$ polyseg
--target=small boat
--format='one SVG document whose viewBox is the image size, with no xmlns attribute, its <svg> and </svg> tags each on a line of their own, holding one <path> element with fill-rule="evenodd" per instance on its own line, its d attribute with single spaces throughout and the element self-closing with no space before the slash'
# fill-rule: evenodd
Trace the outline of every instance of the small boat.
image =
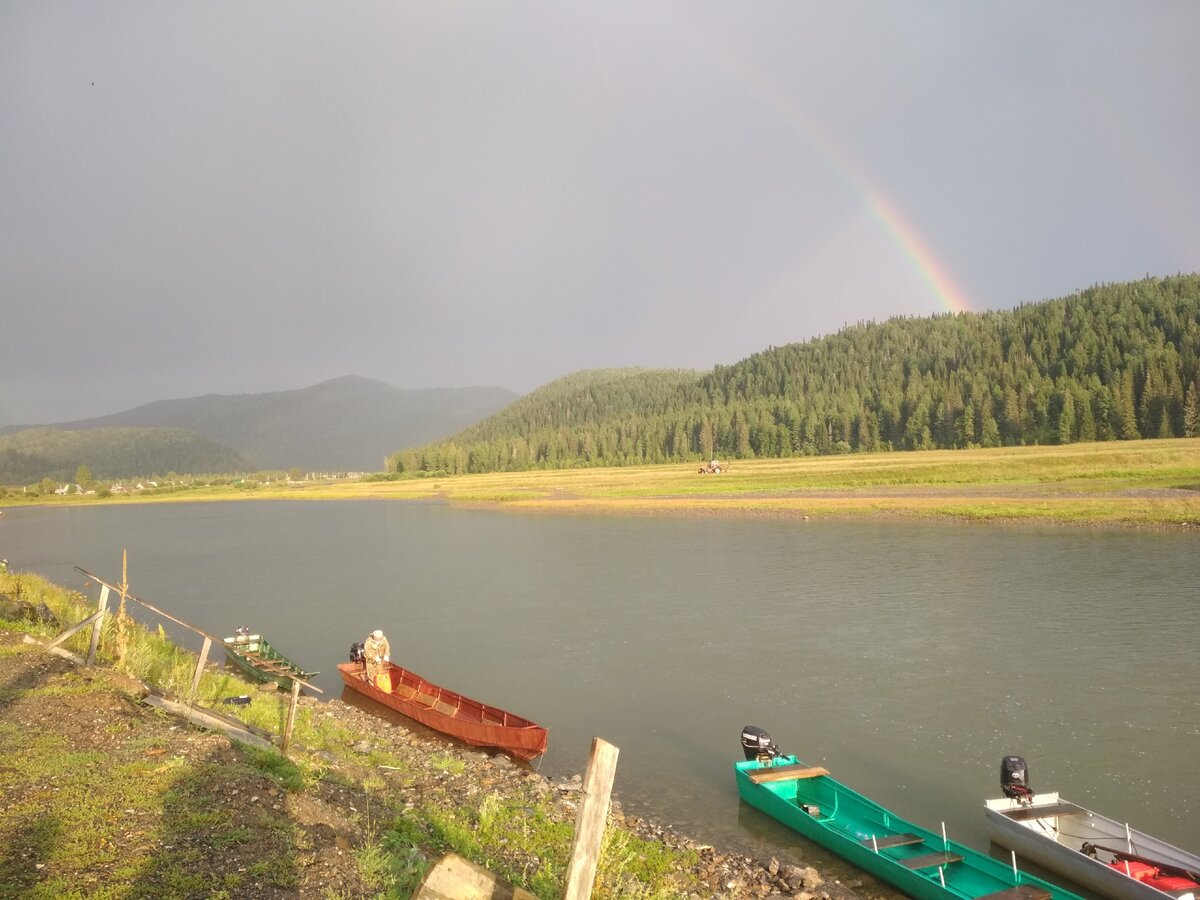
<svg viewBox="0 0 1200 900">
<path fill-rule="evenodd" d="M 500 749 L 526 761 L 531 760 L 545 752 L 548 738 L 546 729 L 527 719 L 472 699 L 428 681 L 420 676 L 393 663 L 385 662 L 375 683 L 368 681 L 363 663 L 357 659 L 337 665 L 346 686 L 432 729 L 474 746 Z"/>
<path fill-rule="evenodd" d="M 309 681 L 319 673 L 305 670 L 281 653 L 260 635 L 250 634 L 244 629 L 239 629 L 235 636 L 223 639 L 227 659 L 253 680 L 268 683 L 273 682 L 286 689 L 292 689 L 294 678 L 303 681 Z"/>
<path fill-rule="evenodd" d="M 1001 763 L 1001 782 L 1003 797 L 984 803 L 990 839 L 1051 871 L 1115 900 L 1193 900 L 1200 895 L 1200 856 L 1178 848 L 1120 822 L 1063 799 L 1057 792 L 1034 793 L 1029 786 L 1028 769 L 1021 756 L 1006 756 Z"/>
<path fill-rule="evenodd" d="M 780 753 L 764 730 L 746 725 L 741 736 L 746 759 L 734 764 L 740 798 L 810 839 L 917 900 L 1080 900 L 1076 895 L 1007 864 L 946 837 L 943 824 L 942 834 L 920 827 L 835 780 L 826 768 L 807 765 L 795 756 Z"/>
</svg>

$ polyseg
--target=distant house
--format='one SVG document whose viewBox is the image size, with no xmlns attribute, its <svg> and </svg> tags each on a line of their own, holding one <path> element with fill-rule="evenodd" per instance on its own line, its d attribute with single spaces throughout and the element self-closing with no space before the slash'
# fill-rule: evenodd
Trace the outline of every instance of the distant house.
<svg viewBox="0 0 1200 900">
<path fill-rule="evenodd" d="M 127 489 L 123 485 L 119 483 L 114 483 L 110 488 L 111 493 L 116 494 L 122 494 L 127 493 Z"/>
</svg>

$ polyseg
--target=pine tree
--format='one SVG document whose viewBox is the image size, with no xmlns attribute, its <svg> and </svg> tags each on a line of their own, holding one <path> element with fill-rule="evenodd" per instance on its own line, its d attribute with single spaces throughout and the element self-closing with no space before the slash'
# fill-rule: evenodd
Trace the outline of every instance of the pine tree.
<svg viewBox="0 0 1200 900">
<path fill-rule="evenodd" d="M 1097 440 L 1096 424 L 1089 396 L 1085 394 L 1080 405 L 1078 436 L 1079 442 L 1091 442 Z"/>
<path fill-rule="evenodd" d="M 1160 438 L 1170 438 L 1174 436 L 1170 421 L 1168 410 L 1164 407 L 1162 410 L 1157 436 Z"/>
<path fill-rule="evenodd" d="M 1058 419 L 1057 434 L 1059 444 L 1073 443 L 1075 428 L 1075 416 L 1073 396 L 1070 391 L 1065 391 L 1063 397 Z"/>
<path fill-rule="evenodd" d="M 1184 437 L 1200 437 L 1200 381 L 1189 386 L 1185 403 L 1183 415 Z"/>
<path fill-rule="evenodd" d="M 1118 419 L 1116 431 L 1119 439 L 1126 440 L 1137 440 L 1140 436 L 1137 425 L 1136 413 L 1133 397 L 1133 375 L 1130 371 L 1125 377 L 1120 378 L 1120 384 L 1114 393 L 1115 405 L 1114 411 Z"/>
<path fill-rule="evenodd" d="M 981 428 L 981 443 L 983 447 L 999 447 L 1001 442 L 999 427 L 993 416 L 985 408 Z"/>
</svg>

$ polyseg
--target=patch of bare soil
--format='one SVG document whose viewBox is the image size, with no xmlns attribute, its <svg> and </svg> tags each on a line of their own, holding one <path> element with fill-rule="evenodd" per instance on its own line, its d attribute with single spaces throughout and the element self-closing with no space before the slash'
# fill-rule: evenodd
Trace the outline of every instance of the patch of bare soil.
<svg viewBox="0 0 1200 900">
<path fill-rule="evenodd" d="M 548 800 L 562 820 L 573 823 L 581 795 L 580 775 L 555 783 L 503 755 L 488 755 L 373 715 L 338 700 L 307 702 L 314 714 L 334 718 L 352 737 L 344 755 L 318 754 L 327 769 L 319 779 L 296 788 L 263 762 L 263 755 L 220 734 L 192 727 L 141 702 L 142 686 L 105 667 L 86 668 L 20 643 L 20 636 L 0 632 L 0 897 L 57 896 L 65 885 L 85 896 L 311 898 L 376 896 L 378 887 L 366 881 L 355 854 L 399 814 L 432 804 L 461 808 L 496 792 L 511 800 Z M 692 897 L 840 900 L 901 896 L 867 876 L 842 882 L 825 877 L 799 859 L 762 859 L 720 852 L 644 819 L 624 816 L 615 802 L 611 826 L 697 854 L 698 864 L 680 880 L 699 885 Z M 74 832 L 70 806 L 92 804 L 91 792 L 115 807 L 90 814 L 103 824 L 90 836 Z M 10 766 L 5 761 L 37 753 L 56 754 L 44 767 L 29 756 Z M 381 749 L 396 765 L 383 767 L 371 759 Z M 118 783 L 134 777 L 139 784 L 123 794 Z M 537 865 L 533 860 L 513 859 L 516 869 Z M 68 769 L 54 767 L 55 759 L 73 760 Z M 63 791 L 72 792 L 72 804 L 62 804 Z M 437 854 L 427 849 L 425 863 Z"/>
</svg>

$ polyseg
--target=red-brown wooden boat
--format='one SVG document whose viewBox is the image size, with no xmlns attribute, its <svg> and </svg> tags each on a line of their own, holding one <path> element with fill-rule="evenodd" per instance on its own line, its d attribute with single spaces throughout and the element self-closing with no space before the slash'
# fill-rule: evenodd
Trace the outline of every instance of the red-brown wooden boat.
<svg viewBox="0 0 1200 900">
<path fill-rule="evenodd" d="M 337 665 L 344 682 L 349 687 L 430 728 L 475 746 L 497 748 L 525 760 L 531 760 L 545 752 L 548 738 L 546 729 L 527 719 L 472 699 L 427 681 L 420 676 L 392 663 L 385 663 L 379 684 L 368 682 L 362 663 L 347 662 Z"/>
</svg>

